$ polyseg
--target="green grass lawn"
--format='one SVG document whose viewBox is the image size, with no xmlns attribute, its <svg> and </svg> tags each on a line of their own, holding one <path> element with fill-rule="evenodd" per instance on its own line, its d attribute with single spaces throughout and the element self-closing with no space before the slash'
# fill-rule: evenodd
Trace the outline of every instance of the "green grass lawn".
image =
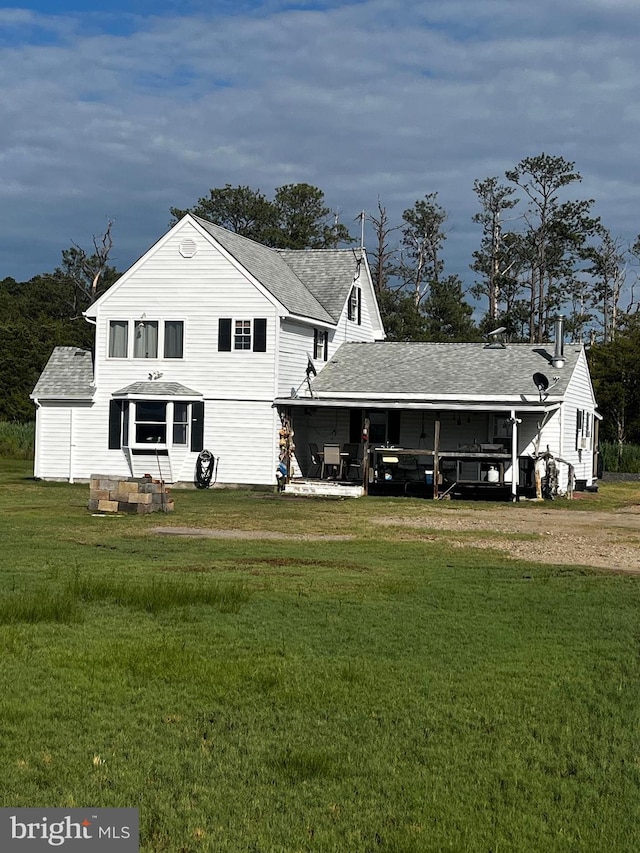
<svg viewBox="0 0 640 853">
<path fill-rule="evenodd" d="M 88 486 L 32 482 L 27 463 L 0 461 L 1 806 L 139 807 L 143 851 L 402 853 L 434 851 L 568 851 L 632 853 L 640 848 L 640 577 L 511 561 L 497 552 L 447 547 L 446 540 L 406 539 L 406 530 L 373 525 L 375 515 L 427 515 L 435 510 L 429 501 L 371 499 L 351 501 L 289 499 L 260 491 L 176 491 L 174 515 L 98 517 L 87 512 Z M 153 534 L 159 524 L 353 536 L 345 540 L 194 539 Z M 631 486 L 605 487 L 587 507 L 609 510 L 638 499 Z"/>
</svg>

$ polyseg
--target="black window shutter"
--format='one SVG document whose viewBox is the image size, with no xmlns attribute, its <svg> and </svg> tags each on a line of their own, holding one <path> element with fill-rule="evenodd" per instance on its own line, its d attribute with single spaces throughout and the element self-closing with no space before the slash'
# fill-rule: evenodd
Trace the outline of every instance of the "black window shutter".
<svg viewBox="0 0 640 853">
<path fill-rule="evenodd" d="M 266 352 L 266 336 L 267 320 L 264 318 L 256 318 L 254 321 L 254 333 L 253 350 L 256 352 Z"/>
<path fill-rule="evenodd" d="M 218 351 L 231 352 L 232 335 L 231 337 L 232 322 L 231 318 L 219 318 L 218 343 Z"/>
<path fill-rule="evenodd" d="M 395 445 L 400 445 L 400 410 L 388 410 L 387 427 L 387 438 L 390 444 Z"/>
<path fill-rule="evenodd" d="M 328 331 L 324 331 L 324 361 L 327 361 L 328 357 L 328 335 L 329 335 Z"/>
<path fill-rule="evenodd" d="M 110 449 L 121 449 L 121 444 L 122 405 L 122 401 L 116 400 L 110 400 L 109 405 L 108 447 Z"/>
<path fill-rule="evenodd" d="M 314 358 L 315 360 L 318 356 L 317 357 L 318 350 L 319 331 L 318 329 L 314 329 L 314 346 L 313 350 Z"/>
<path fill-rule="evenodd" d="M 357 322 L 359 326 L 361 323 L 361 301 L 362 293 L 361 288 L 357 287 Z"/>
<path fill-rule="evenodd" d="M 204 401 L 196 401 L 192 403 L 191 432 L 191 444 L 190 448 L 192 452 L 199 452 L 203 450 L 204 426 Z"/>
<path fill-rule="evenodd" d="M 122 443 L 124 447 L 129 447 L 129 411 L 130 405 L 129 401 L 124 400 L 122 404 Z"/>
</svg>

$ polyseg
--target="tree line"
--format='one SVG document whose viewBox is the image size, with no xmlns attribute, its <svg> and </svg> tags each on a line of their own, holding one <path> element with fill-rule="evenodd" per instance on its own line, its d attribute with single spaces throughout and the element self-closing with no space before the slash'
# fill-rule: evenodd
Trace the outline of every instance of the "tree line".
<svg viewBox="0 0 640 853">
<path fill-rule="evenodd" d="M 640 237 L 630 246 L 611 233 L 593 213 L 594 199 L 566 198 L 582 179 L 573 162 L 543 153 L 523 160 L 503 175 L 476 180 L 473 187 L 479 209 L 471 219 L 478 228 L 478 244 L 469 261 L 474 280 L 467 290 L 460 276 L 447 271 L 443 249 L 450 229 L 448 214 L 435 191 L 426 194 L 403 212 L 400 222 L 392 222 L 381 199 L 374 213 L 360 215 L 373 243 L 368 248 L 372 276 L 389 340 L 479 341 L 495 327 L 504 327 L 508 341 L 537 343 L 549 339 L 555 314 L 564 313 L 569 336 L 590 343 L 589 356 L 599 401 L 605 416 L 603 436 L 610 440 L 640 442 L 640 372 L 633 354 L 640 342 L 640 328 L 634 294 L 640 248 Z M 87 252 L 76 244 L 63 251 L 61 266 L 21 284 L 11 279 L 0 280 L 0 420 L 27 421 L 34 417 L 29 395 L 54 345 L 92 346 L 93 330 L 82 318 L 82 312 L 120 276 L 110 264 L 112 221 L 103 234 L 93 238 L 93 250 Z M 188 212 L 271 247 L 297 249 L 346 247 L 359 241 L 326 203 L 323 191 L 312 185 L 301 183 L 277 187 L 271 199 L 257 188 L 229 185 L 212 189 L 189 209 L 171 208 L 172 224 Z"/>
</svg>

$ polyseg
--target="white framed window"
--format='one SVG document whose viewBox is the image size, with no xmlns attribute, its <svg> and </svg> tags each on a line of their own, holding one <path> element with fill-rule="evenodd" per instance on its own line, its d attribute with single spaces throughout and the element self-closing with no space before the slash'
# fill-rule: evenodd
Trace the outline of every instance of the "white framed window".
<svg viewBox="0 0 640 853">
<path fill-rule="evenodd" d="M 134 358 L 153 359 L 157 358 L 158 354 L 158 321 L 151 321 L 144 319 L 135 322 L 134 327 L 134 343 L 133 352 Z"/>
<path fill-rule="evenodd" d="M 234 342 L 233 346 L 234 350 L 250 350 L 252 337 L 251 332 L 251 320 L 235 320 L 234 325 Z"/>
<path fill-rule="evenodd" d="M 326 330 L 314 329 L 314 360 L 321 361 L 327 361 L 328 353 L 328 331 Z"/>
<path fill-rule="evenodd" d="M 166 451 L 170 446 L 187 447 L 194 452 L 203 450 L 204 430 L 204 400 L 141 400 L 133 401 L 118 399 L 111 399 L 109 407 L 108 449 L 119 449 L 126 447 L 137 453 L 152 453 L 154 448 L 160 448 Z"/>
<path fill-rule="evenodd" d="M 174 402 L 173 407 L 173 428 L 172 441 L 173 445 L 185 445 L 188 443 L 189 421 L 189 404 L 185 402 Z"/>
<path fill-rule="evenodd" d="M 184 359 L 185 333 L 185 324 L 183 320 L 149 320 L 143 315 L 141 319 L 133 320 L 109 320 L 107 352 L 109 358 L 128 358 L 132 355 L 136 359 L 156 359 L 160 357 L 167 359 Z"/>
<path fill-rule="evenodd" d="M 152 444 L 157 445 L 166 445 L 167 441 L 167 403 L 158 401 L 139 401 L 134 404 L 135 421 L 134 426 L 134 441 L 136 445 Z"/>
<path fill-rule="evenodd" d="M 355 285 L 351 289 L 348 301 L 348 319 L 360 325 L 361 323 L 361 288 Z"/>
<path fill-rule="evenodd" d="M 592 450 L 592 432 L 593 416 L 591 412 L 583 409 L 576 409 L 576 450 Z"/>
<path fill-rule="evenodd" d="M 164 332 L 163 353 L 165 359 L 182 359 L 184 354 L 184 322 L 177 320 L 168 320 L 164 322 Z"/>
<path fill-rule="evenodd" d="M 267 318 L 243 319 L 219 318 L 218 325 L 218 351 L 222 352 L 241 351 L 266 352 L 267 348 Z"/>
<path fill-rule="evenodd" d="M 129 320 L 113 320 L 109 322 L 109 330 L 108 353 L 110 358 L 128 358 Z"/>
</svg>

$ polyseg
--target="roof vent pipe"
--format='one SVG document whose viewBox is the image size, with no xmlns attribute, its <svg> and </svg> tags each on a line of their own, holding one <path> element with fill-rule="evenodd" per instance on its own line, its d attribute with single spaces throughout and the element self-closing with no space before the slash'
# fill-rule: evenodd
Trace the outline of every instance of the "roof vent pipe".
<svg viewBox="0 0 640 853">
<path fill-rule="evenodd" d="M 552 366 L 556 368 L 561 368 L 565 365 L 564 350 L 564 315 L 558 315 L 555 320 L 555 351 L 552 360 Z"/>
</svg>

